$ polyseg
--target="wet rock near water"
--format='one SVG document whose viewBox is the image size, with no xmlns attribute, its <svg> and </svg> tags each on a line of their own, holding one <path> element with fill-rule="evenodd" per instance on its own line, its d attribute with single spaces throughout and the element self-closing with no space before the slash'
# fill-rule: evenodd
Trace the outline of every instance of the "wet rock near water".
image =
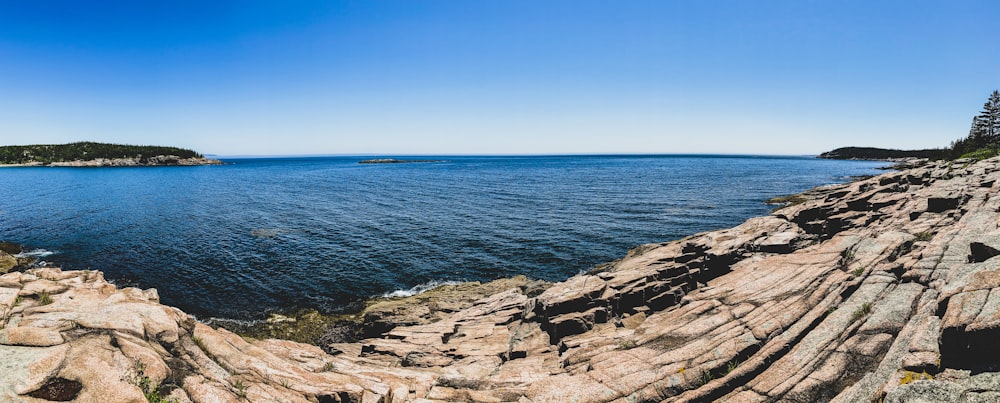
<svg viewBox="0 0 1000 403">
<path fill-rule="evenodd" d="M 22 256 L 24 249 L 22 245 L 6 242 L 0 242 L 0 275 L 12 271 L 23 271 L 33 266 L 38 261 L 34 258 L 29 256 Z"/>
<path fill-rule="evenodd" d="M 223 327 L 247 338 L 256 339 L 278 338 L 316 345 L 331 352 L 336 352 L 330 345 L 336 343 L 351 343 L 365 338 L 378 337 L 398 326 L 424 324 L 434 322 L 450 314 L 469 307 L 477 300 L 511 288 L 519 288 L 525 293 L 533 296 L 542 292 L 550 283 L 538 280 L 531 280 L 524 276 L 517 276 L 483 283 L 475 282 L 442 285 L 415 295 L 404 297 L 378 297 L 360 303 L 357 309 L 337 314 L 323 314 L 312 309 L 288 314 L 271 314 L 266 320 L 253 322 L 219 319 L 211 319 L 205 323 L 215 327 Z"/>
<path fill-rule="evenodd" d="M 325 402 L 484 401 L 556 402 L 711 401 L 996 401 L 1000 396 L 1000 271 L 1000 186 L 1000 158 L 974 163 L 931 163 L 847 184 L 821 187 L 801 195 L 799 202 L 729 229 L 700 233 L 679 240 L 635 248 L 623 259 L 552 285 L 539 285 L 520 278 L 475 292 L 457 285 L 434 298 L 380 301 L 359 316 L 365 333 L 355 342 L 326 338 L 322 347 L 287 340 L 247 338 L 197 322 L 179 310 L 158 304 L 155 290 L 117 289 L 96 272 L 63 272 L 49 267 L 0 275 L 0 401 L 32 401 L 50 385 L 79 385 L 76 401 L 142 401 L 142 379 L 180 402 L 255 401 Z"/>
</svg>

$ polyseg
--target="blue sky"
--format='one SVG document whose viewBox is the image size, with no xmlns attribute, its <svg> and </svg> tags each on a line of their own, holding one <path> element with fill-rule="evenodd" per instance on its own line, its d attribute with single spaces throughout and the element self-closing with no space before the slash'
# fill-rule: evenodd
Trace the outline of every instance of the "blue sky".
<svg viewBox="0 0 1000 403">
<path fill-rule="evenodd" d="M 0 144 L 60 143 L 83 140 L 180 146 L 221 155 L 336 154 L 396 155 L 421 154 L 695 153 L 812 154 L 848 145 L 900 148 L 938 147 L 967 134 L 971 118 L 1000 83 L 1000 1 L 569 1 L 169 1 L 0 1 Z"/>
</svg>

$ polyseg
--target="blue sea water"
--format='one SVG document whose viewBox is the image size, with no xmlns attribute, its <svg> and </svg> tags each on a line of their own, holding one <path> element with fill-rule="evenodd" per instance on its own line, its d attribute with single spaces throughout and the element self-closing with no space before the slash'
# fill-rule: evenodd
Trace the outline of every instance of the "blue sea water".
<svg viewBox="0 0 1000 403">
<path fill-rule="evenodd" d="M 361 157 L 234 159 L 221 166 L 121 168 L 0 168 L 0 240 L 25 244 L 47 262 L 68 269 L 98 269 L 117 284 L 158 288 L 162 301 L 202 317 L 257 319 L 269 312 L 313 308 L 330 313 L 362 299 L 436 282 L 487 280 L 521 274 L 537 279 L 560 280 L 598 264 L 622 257 L 632 246 L 666 241 L 703 231 L 735 226 L 750 217 L 770 213 L 766 198 L 799 192 L 820 185 L 848 181 L 850 176 L 872 174 L 885 163 L 823 160 L 808 157 L 666 156 L 440 157 L 445 163 L 359 164 Z"/>
</svg>

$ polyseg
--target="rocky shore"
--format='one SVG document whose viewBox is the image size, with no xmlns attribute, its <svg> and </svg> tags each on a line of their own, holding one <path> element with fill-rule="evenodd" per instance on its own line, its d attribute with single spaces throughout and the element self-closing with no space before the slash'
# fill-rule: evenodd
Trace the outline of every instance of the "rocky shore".
<svg viewBox="0 0 1000 403">
<path fill-rule="evenodd" d="M 175 156 L 165 155 L 150 157 L 120 158 L 100 158 L 89 160 L 80 160 L 48 163 L 36 162 L 21 164 L 9 164 L 3 166 L 15 166 L 24 167 L 39 166 L 62 167 L 129 167 L 152 166 L 187 166 L 210 165 L 220 165 L 223 163 L 218 160 L 198 157 L 190 158 L 183 158 Z"/>
<path fill-rule="evenodd" d="M 477 299 L 432 310 L 428 301 L 403 305 L 397 315 L 378 315 L 379 326 L 357 342 L 318 346 L 277 339 L 251 339 L 200 323 L 180 310 L 159 304 L 156 290 L 117 289 L 96 272 L 40 268 L 0 275 L 0 401 L 27 402 L 62 400 L 113 402 L 170 401 L 185 402 L 391 402 L 420 401 L 619 402 L 654 401 L 809 402 L 1000 401 L 1000 258 L 1000 160 L 935 162 L 851 183 L 816 188 L 768 216 L 753 218 L 736 227 L 634 249 L 620 261 L 552 285 L 498 287 Z"/>
<path fill-rule="evenodd" d="M 898 150 L 894 149 L 887 149 L 868 147 L 845 147 L 822 153 L 817 158 L 830 159 L 892 161 L 896 162 L 914 159 L 940 159 L 947 158 L 950 153 L 947 149 Z"/>
</svg>

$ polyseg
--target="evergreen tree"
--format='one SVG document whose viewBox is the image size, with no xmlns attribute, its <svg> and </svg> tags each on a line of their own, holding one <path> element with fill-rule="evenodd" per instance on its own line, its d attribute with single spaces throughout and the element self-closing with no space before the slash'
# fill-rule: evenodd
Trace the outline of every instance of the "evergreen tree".
<svg viewBox="0 0 1000 403">
<path fill-rule="evenodd" d="M 953 142 L 951 146 L 951 154 L 955 157 L 968 153 L 983 149 L 996 149 L 1000 148 L 1000 91 L 994 90 L 984 105 L 982 111 L 972 119 L 972 124 L 968 135 L 965 139 L 961 139 Z"/>
<path fill-rule="evenodd" d="M 994 146 L 1000 145 L 1000 91 L 994 90 L 990 97 L 984 106 L 984 108 L 979 117 L 980 122 L 984 135 L 990 144 Z"/>
<path fill-rule="evenodd" d="M 71 144 L 57 145 L 0 146 L 0 164 L 15 164 L 35 162 L 48 163 L 70 161 L 83 161 L 101 158 L 107 159 L 122 158 L 137 158 L 146 163 L 149 157 L 160 156 L 175 156 L 181 158 L 199 158 L 203 156 L 191 150 L 171 147 L 125 145 L 88 142 L 80 142 Z"/>
</svg>

